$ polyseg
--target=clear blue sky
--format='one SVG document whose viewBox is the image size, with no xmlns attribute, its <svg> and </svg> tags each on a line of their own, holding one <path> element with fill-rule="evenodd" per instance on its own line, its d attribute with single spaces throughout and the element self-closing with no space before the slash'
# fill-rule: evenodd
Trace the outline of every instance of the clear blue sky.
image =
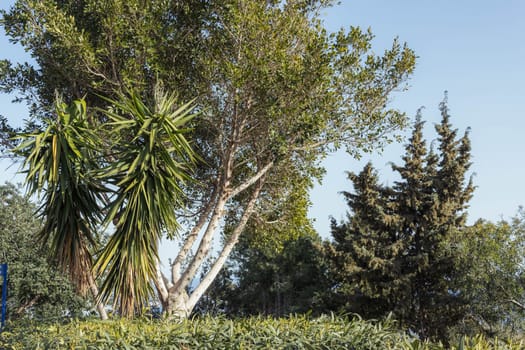
<svg viewBox="0 0 525 350">
<path fill-rule="evenodd" d="M 440 120 L 437 107 L 447 89 L 449 93 L 449 105 L 454 126 L 462 132 L 470 125 L 472 145 L 474 182 L 478 186 L 470 206 L 469 222 L 482 218 L 493 220 L 514 215 L 519 205 L 525 204 L 525 167 L 522 154 L 525 149 L 525 43 L 525 1 L 451 0 L 432 1 L 428 0 L 343 0 L 341 5 L 323 12 L 326 26 L 331 30 L 351 26 L 370 27 L 375 35 L 374 50 L 378 53 L 389 46 L 395 36 L 415 50 L 419 57 L 415 74 L 409 82 L 409 90 L 394 96 L 391 104 L 413 116 L 419 107 L 426 106 L 423 116 L 427 122 L 427 138 L 433 139 L 432 125 Z M 388 162 L 399 162 L 403 149 L 401 145 L 391 145 L 380 155 L 365 155 L 361 161 L 357 161 L 340 152 L 326 160 L 327 173 L 322 186 L 317 186 L 312 192 L 310 216 L 316 219 L 316 229 L 325 237 L 329 231 L 329 214 L 341 220 L 347 208 L 339 191 L 351 189 L 345 171 L 359 172 L 368 160 L 372 160 L 385 182 L 394 181 Z M 23 60 L 25 56 L 23 50 L 8 43 L 2 32 L 0 36 L 0 59 Z M 24 109 L 10 103 L 11 97 L 0 94 L 0 113 L 15 121 L 25 114 Z M 7 162 L 1 161 L 0 181 L 13 180 L 13 169 L 6 171 Z M 0 8 L 8 8 L 14 1 L 9 0 L 0 2 Z"/>
<path fill-rule="evenodd" d="M 391 104 L 413 117 L 419 107 L 424 106 L 423 117 L 427 122 L 426 139 L 434 139 L 433 125 L 440 121 L 438 105 L 447 89 L 452 123 L 462 133 L 467 127 L 471 127 L 472 154 L 474 181 L 477 187 L 469 208 L 469 223 L 481 217 L 494 221 L 514 215 L 520 205 L 525 204 L 525 164 L 523 154 L 525 150 L 525 22 L 525 1 L 451 0 L 432 1 L 428 0 L 343 0 L 342 4 L 324 12 L 325 24 L 331 30 L 351 26 L 370 27 L 375 35 L 375 51 L 379 53 L 388 46 L 396 36 L 415 50 L 418 57 L 415 73 L 409 83 L 409 90 L 395 95 Z M 329 214 L 339 220 L 344 217 L 347 207 L 339 191 L 351 189 L 345 171 L 359 172 L 367 161 L 371 160 L 385 183 L 392 182 L 395 178 L 390 169 L 389 162 L 399 163 L 403 150 L 402 145 L 390 145 L 382 155 L 365 155 L 361 161 L 353 160 L 342 152 L 328 158 L 326 162 L 327 173 L 322 186 L 316 186 L 312 192 L 310 216 L 316 219 L 316 229 L 325 237 L 329 232 Z"/>
</svg>

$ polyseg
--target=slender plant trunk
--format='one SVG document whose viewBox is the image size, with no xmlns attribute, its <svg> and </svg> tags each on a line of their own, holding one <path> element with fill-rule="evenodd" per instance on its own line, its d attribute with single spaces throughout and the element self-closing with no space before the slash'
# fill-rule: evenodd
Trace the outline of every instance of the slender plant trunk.
<svg viewBox="0 0 525 350">
<path fill-rule="evenodd" d="M 103 320 L 107 320 L 108 316 L 103 304 L 100 302 L 99 297 L 99 291 L 95 281 L 92 274 L 89 274 L 89 287 L 95 302 L 96 308 L 99 314 L 99 317 Z"/>
</svg>

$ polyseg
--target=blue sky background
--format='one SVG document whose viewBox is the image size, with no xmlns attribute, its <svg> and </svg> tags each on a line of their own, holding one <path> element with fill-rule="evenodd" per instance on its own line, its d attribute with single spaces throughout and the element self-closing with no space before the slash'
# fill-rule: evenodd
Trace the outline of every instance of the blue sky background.
<svg viewBox="0 0 525 350">
<path fill-rule="evenodd" d="M 440 120 L 438 105 L 447 89 L 452 123 L 462 133 L 467 127 L 471 127 L 472 154 L 474 181 L 478 187 L 470 204 L 469 223 L 481 218 L 496 220 L 514 215 L 521 204 L 525 204 L 525 168 L 523 154 L 525 147 L 525 39 L 525 1 L 451 0 L 432 1 L 428 0 L 346 0 L 340 5 L 322 12 L 328 30 L 351 26 L 370 27 L 375 35 L 374 52 L 380 53 L 389 46 L 395 36 L 414 50 L 419 57 L 415 73 L 409 83 L 409 91 L 394 94 L 391 105 L 414 116 L 418 108 L 425 106 L 423 117 L 427 122 L 426 137 L 430 140 L 435 138 L 432 125 Z M 325 237 L 329 234 L 329 215 L 339 220 L 344 217 L 347 207 L 339 191 L 351 189 L 345 171 L 359 172 L 367 161 L 372 161 L 386 184 L 395 180 L 388 162 L 399 162 L 403 151 L 403 145 L 391 145 L 381 154 L 365 155 L 361 161 L 355 160 L 341 152 L 331 156 L 325 161 L 327 173 L 322 185 L 317 186 L 312 190 L 310 216 L 315 219 L 318 232 Z M 12 97 L 0 94 L 0 114 L 7 116 L 16 125 L 26 114 L 25 109 L 10 102 Z M 27 56 L 22 49 L 9 43 L 1 31 L 0 36 L 0 59 L 27 60 Z M 0 160 L 0 181 L 22 181 L 13 175 L 17 166 L 7 169 L 8 162 Z M 0 1 L 0 8 L 7 8 L 13 4 L 12 0 Z"/>
<path fill-rule="evenodd" d="M 374 51 L 380 53 L 389 46 L 396 36 L 416 52 L 418 58 L 415 72 L 409 83 L 408 91 L 394 94 L 391 105 L 413 117 L 419 107 L 424 106 L 423 117 L 427 122 L 425 136 L 430 141 L 436 137 L 432 126 L 440 121 L 438 106 L 447 90 L 452 124 L 462 133 L 471 126 L 472 155 L 474 180 L 477 187 L 469 208 L 469 224 L 482 217 L 493 221 L 513 216 L 520 205 L 525 204 L 525 167 L 523 154 L 525 146 L 525 1 L 449 0 L 432 1 L 428 0 L 346 0 L 340 5 L 323 12 L 326 25 L 330 30 L 351 26 L 370 27 L 375 35 Z M 347 207 L 339 191 L 351 189 L 345 171 L 359 172 L 370 159 L 386 184 L 396 180 L 390 169 L 389 162 L 401 163 L 404 146 L 395 144 L 388 146 L 382 154 L 364 155 L 361 161 L 357 161 L 341 152 L 328 158 L 325 163 L 328 172 L 322 185 L 314 188 L 311 198 L 313 203 L 310 212 L 319 233 L 324 236 L 329 234 L 329 217 L 344 218 Z"/>
</svg>

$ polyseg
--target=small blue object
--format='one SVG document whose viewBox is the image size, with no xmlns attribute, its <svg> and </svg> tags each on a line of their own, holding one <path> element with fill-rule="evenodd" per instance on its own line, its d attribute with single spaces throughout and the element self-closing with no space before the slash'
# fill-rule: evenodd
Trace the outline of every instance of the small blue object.
<svg viewBox="0 0 525 350">
<path fill-rule="evenodd" d="M 7 300 L 7 264 L 0 264 L 0 273 L 2 277 L 2 282 L 1 289 L 2 293 L 1 306 L 1 317 L 0 332 L 3 328 L 5 323 L 6 312 Z"/>
</svg>

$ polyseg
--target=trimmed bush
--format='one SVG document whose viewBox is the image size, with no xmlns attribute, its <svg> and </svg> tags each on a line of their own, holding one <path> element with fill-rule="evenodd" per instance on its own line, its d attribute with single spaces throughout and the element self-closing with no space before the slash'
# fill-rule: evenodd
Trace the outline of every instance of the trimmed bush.
<svg viewBox="0 0 525 350">
<path fill-rule="evenodd" d="M 126 320 L 122 319 L 107 321 L 94 320 L 86 321 L 75 321 L 65 324 L 45 324 L 28 321 L 14 325 L 10 324 L 0 336 L 0 349 L 89 349 L 93 350 L 112 349 L 270 349 L 349 349 L 358 350 L 411 349 L 443 349 L 442 346 L 419 341 L 404 334 L 395 328 L 395 324 L 388 320 L 384 322 L 367 322 L 356 318 L 352 320 L 342 317 L 327 316 L 311 319 L 305 316 L 296 316 L 288 318 L 278 319 L 257 317 L 233 320 L 214 317 L 205 317 L 177 322 L 162 320 Z M 464 341 L 463 349 L 489 349 L 493 347 L 484 338 L 479 338 Z M 510 345 L 500 344 L 499 349 L 522 349 L 522 344 Z"/>
</svg>

